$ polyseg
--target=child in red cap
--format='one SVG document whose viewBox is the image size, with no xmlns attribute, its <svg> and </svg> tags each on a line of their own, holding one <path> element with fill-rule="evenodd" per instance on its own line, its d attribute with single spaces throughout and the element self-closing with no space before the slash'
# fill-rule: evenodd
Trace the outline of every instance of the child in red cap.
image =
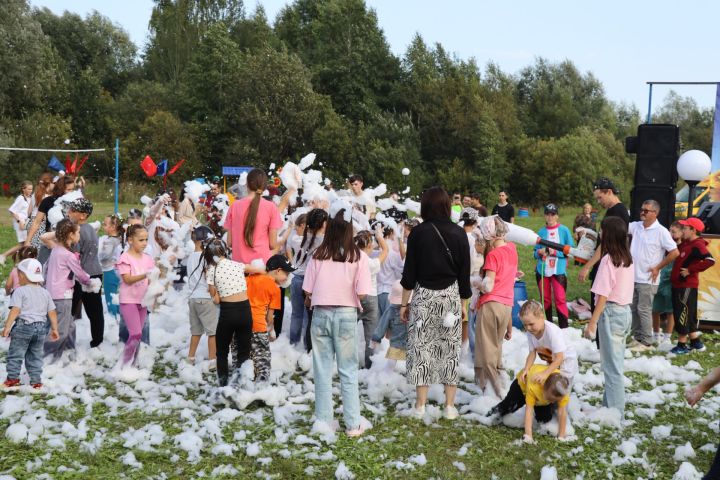
<svg viewBox="0 0 720 480">
<path fill-rule="evenodd" d="M 714 265 L 715 260 L 707 249 L 708 242 L 699 237 L 699 233 L 703 232 L 705 227 L 700 219 L 692 217 L 679 222 L 682 227 L 682 240 L 678 247 L 680 254 L 675 262 L 671 273 L 672 299 L 675 322 L 675 328 L 679 335 L 677 346 L 670 351 L 675 355 L 686 354 L 694 350 L 699 351 L 704 351 L 705 347 L 699 336 L 697 312 L 697 302 L 699 279 L 699 273 Z M 691 340 L 688 345 L 688 335 Z"/>
</svg>

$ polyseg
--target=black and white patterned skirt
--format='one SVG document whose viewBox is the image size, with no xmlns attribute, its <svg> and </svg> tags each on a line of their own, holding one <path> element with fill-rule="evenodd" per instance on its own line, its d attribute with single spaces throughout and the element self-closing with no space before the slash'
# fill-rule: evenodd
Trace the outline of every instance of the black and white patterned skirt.
<svg viewBox="0 0 720 480">
<path fill-rule="evenodd" d="M 410 305 L 410 316 L 408 326 L 407 355 L 407 371 L 408 381 L 417 386 L 436 384 L 457 385 L 459 378 L 459 363 L 461 348 L 461 334 L 462 330 L 461 303 L 458 284 L 454 284 L 443 290 L 431 290 L 416 285 Z"/>
</svg>

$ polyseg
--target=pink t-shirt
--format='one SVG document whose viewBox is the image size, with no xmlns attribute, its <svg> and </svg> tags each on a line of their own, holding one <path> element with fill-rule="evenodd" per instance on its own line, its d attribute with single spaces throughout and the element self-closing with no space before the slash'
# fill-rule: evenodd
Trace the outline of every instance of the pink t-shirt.
<svg viewBox="0 0 720 480">
<path fill-rule="evenodd" d="M 138 258 L 130 255 L 128 251 L 120 256 L 116 265 L 117 272 L 121 277 L 126 274 L 137 275 L 149 272 L 155 267 L 155 263 L 152 257 L 144 253 Z M 147 290 L 149 282 L 147 278 L 130 285 L 121 280 L 119 291 L 119 303 L 124 304 L 142 304 L 143 299 Z"/>
<path fill-rule="evenodd" d="M 11 293 L 20 286 L 20 283 L 18 271 L 17 267 L 14 267 L 11 271 L 9 276 L 11 280 Z"/>
<path fill-rule="evenodd" d="M 518 256 L 515 244 L 510 242 L 490 251 L 485 259 L 483 270 L 495 272 L 494 286 L 491 292 L 482 294 L 478 301 L 478 306 L 490 302 L 497 302 L 512 307 L 514 299 L 514 286 L 517 274 L 518 260 Z"/>
<path fill-rule="evenodd" d="M 344 306 L 361 308 L 359 296 L 369 294 L 371 289 L 371 282 L 368 256 L 361 251 L 360 261 L 354 263 L 346 262 L 335 262 L 331 260 L 319 261 L 313 258 L 308 264 L 302 287 L 304 291 L 312 294 L 312 306 Z"/>
<path fill-rule="evenodd" d="M 265 199 L 261 199 L 257 214 L 253 239 L 253 249 L 246 245 L 244 234 L 245 222 L 251 201 L 249 197 L 234 201 L 227 214 L 224 228 L 230 232 L 232 237 L 232 260 L 250 265 L 253 260 L 260 258 L 265 262 L 271 257 L 269 234 L 270 229 L 279 229 L 282 225 L 282 220 L 275 204 Z"/>
<path fill-rule="evenodd" d="M 607 301 L 622 305 L 632 305 L 634 289 L 634 268 L 631 264 L 629 267 L 615 267 L 610 256 L 606 254 L 601 259 L 595 279 L 592 286 L 591 290 L 596 296 L 601 295 L 607 297 Z"/>
</svg>

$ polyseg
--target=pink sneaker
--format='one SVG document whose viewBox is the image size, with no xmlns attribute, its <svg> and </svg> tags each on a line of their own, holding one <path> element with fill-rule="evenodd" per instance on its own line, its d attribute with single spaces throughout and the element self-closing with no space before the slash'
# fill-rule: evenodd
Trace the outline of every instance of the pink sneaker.
<svg viewBox="0 0 720 480">
<path fill-rule="evenodd" d="M 348 437 L 357 437 L 362 436 L 365 431 L 365 429 L 362 425 L 355 429 L 349 430 L 345 432 Z"/>
</svg>

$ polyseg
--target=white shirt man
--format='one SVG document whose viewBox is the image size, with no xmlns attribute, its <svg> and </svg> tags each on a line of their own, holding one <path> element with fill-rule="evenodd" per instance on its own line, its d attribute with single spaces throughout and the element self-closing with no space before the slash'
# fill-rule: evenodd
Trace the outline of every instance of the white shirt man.
<svg viewBox="0 0 720 480">
<path fill-rule="evenodd" d="M 658 222 L 657 218 L 660 208 L 659 203 L 653 200 L 647 200 L 641 207 L 640 215 L 641 221 L 630 222 L 628 232 L 631 237 L 630 249 L 633 260 L 635 276 L 634 293 L 632 307 L 632 323 L 631 334 L 634 339 L 631 343 L 631 351 L 645 351 L 651 349 L 653 341 L 652 328 L 652 305 L 654 296 L 657 291 L 660 270 L 674 260 L 679 254 L 677 247 L 668 230 Z"/>
</svg>

